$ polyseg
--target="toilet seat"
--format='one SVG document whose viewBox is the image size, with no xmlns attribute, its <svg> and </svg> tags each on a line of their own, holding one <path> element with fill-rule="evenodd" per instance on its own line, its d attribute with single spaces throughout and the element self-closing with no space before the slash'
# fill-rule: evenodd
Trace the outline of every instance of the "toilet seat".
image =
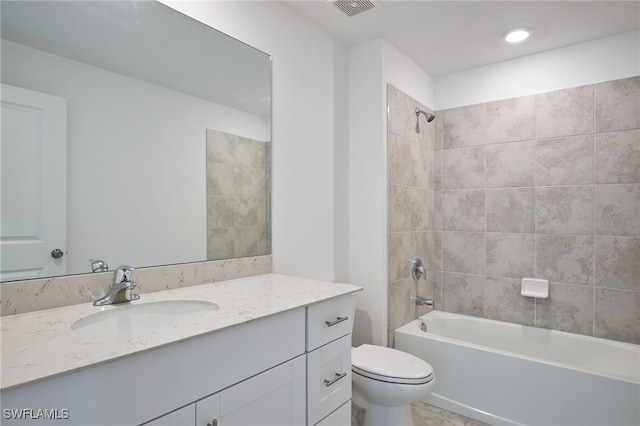
<svg viewBox="0 0 640 426">
<path fill-rule="evenodd" d="M 352 372 L 371 379 L 392 383 L 405 384 L 424 384 L 433 380 L 433 368 L 425 361 L 415 356 L 395 349 L 372 345 L 365 344 L 357 348 L 352 349 Z"/>
</svg>

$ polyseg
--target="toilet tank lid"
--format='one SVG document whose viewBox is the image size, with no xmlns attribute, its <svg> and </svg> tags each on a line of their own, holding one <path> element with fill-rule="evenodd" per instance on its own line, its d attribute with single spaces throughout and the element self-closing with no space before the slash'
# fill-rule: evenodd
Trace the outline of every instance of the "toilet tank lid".
<svg viewBox="0 0 640 426">
<path fill-rule="evenodd" d="M 425 361 L 413 355 L 395 349 L 379 346 L 365 344 L 352 349 L 352 365 L 359 369 L 383 376 L 407 379 L 417 379 L 429 377 L 433 372 L 433 368 Z"/>
</svg>

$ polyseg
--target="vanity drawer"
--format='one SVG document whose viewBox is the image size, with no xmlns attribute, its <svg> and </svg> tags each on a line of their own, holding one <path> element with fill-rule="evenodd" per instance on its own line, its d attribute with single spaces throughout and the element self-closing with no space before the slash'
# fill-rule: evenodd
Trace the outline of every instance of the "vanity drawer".
<svg viewBox="0 0 640 426">
<path fill-rule="evenodd" d="M 307 307 L 307 340 L 306 345 L 307 351 L 311 351 L 317 348 L 352 332 L 353 316 L 353 295 L 346 295 Z"/>
<path fill-rule="evenodd" d="M 346 402 L 351 399 L 351 336 L 350 334 L 319 348 L 307 354 L 307 425 L 314 425 Z"/>
<path fill-rule="evenodd" d="M 351 405 L 350 400 L 335 411 L 315 425 L 318 426 L 351 426 Z"/>
</svg>

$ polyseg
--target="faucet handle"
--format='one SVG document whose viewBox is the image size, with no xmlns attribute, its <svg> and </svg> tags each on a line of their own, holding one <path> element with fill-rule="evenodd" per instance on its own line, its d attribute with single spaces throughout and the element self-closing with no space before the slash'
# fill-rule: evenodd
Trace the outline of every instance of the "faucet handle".
<svg viewBox="0 0 640 426">
<path fill-rule="evenodd" d="M 127 282 L 131 281 L 131 274 L 134 269 L 133 267 L 126 265 L 122 265 L 115 269 L 115 276 L 114 281 L 117 283 L 123 282 Z"/>
<path fill-rule="evenodd" d="M 127 294 L 126 299 L 129 301 L 139 300 L 141 295 L 132 293 L 132 292 L 137 286 L 137 282 L 131 279 L 131 275 L 134 268 L 128 265 L 121 265 L 116 269 L 116 273 L 115 282 L 123 284 Z"/>
<path fill-rule="evenodd" d="M 413 279 L 417 281 L 418 280 L 423 277 L 424 277 L 425 281 L 427 279 L 426 272 L 427 272 L 423 265 L 422 261 L 420 258 L 416 258 L 412 261 L 411 266 L 411 271 Z"/>
<path fill-rule="evenodd" d="M 127 284 L 127 290 L 129 290 L 129 301 L 139 300 L 140 299 L 140 295 L 136 293 L 135 294 L 131 291 L 137 287 L 137 283 L 134 281 L 128 281 Z"/>
</svg>

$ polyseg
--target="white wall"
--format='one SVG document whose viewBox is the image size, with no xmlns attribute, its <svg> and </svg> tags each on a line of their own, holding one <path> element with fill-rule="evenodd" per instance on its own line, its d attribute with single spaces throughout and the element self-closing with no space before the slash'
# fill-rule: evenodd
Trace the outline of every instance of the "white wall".
<svg viewBox="0 0 640 426">
<path fill-rule="evenodd" d="M 153 265 L 206 260 L 206 166 L 205 155 L 206 129 L 211 128 L 259 140 L 268 139 L 268 126 L 263 118 L 108 71 L 4 40 L 2 40 L 3 82 L 16 86 L 66 98 L 68 109 L 67 183 L 68 217 L 67 265 L 69 273 L 89 272 L 87 259 L 91 257 L 103 259 L 113 267 L 123 264 Z"/>
<path fill-rule="evenodd" d="M 273 234 L 273 272 L 333 281 L 336 277 L 336 245 L 349 243 L 344 239 L 338 241 L 336 235 L 336 211 L 345 212 L 344 192 L 336 199 L 335 169 L 336 165 L 335 150 L 336 133 L 345 128 L 336 125 L 336 114 L 348 101 L 345 93 L 336 93 L 336 85 L 345 85 L 336 79 L 336 75 L 346 75 L 345 48 L 337 44 L 328 34 L 280 3 L 268 1 L 226 2 L 204 2 L 162 1 L 172 7 L 273 56 L 273 190 L 272 194 Z"/>
<path fill-rule="evenodd" d="M 430 75 L 428 74 L 403 53 L 387 42 L 383 41 L 384 57 L 384 74 L 383 79 L 385 83 L 385 88 L 387 83 L 391 84 L 420 102 L 425 105 L 433 109 L 436 102 L 434 88 L 434 82 Z"/>
<path fill-rule="evenodd" d="M 471 69 L 439 77 L 435 81 L 435 109 L 439 110 L 550 91 L 640 75 L 640 31 L 633 31 L 516 59 Z"/>
<path fill-rule="evenodd" d="M 349 282 L 362 286 L 366 290 L 357 299 L 353 339 L 354 345 L 369 343 L 386 345 L 387 337 L 388 292 L 387 233 L 387 85 L 392 84 L 429 106 L 433 104 L 433 83 L 429 75 L 394 47 L 384 40 L 377 40 L 350 47 L 350 123 L 349 182 L 350 193 L 349 220 L 350 257 Z"/>
<path fill-rule="evenodd" d="M 349 105 L 349 76 L 348 72 L 349 66 L 349 51 L 345 48 L 336 49 L 335 76 L 336 80 L 335 89 L 335 127 L 334 131 L 335 137 L 334 163 L 335 178 L 334 182 L 335 200 L 335 225 L 334 229 L 335 241 L 334 259 L 335 265 L 335 279 L 339 282 L 349 282 L 349 273 L 350 269 L 349 258 L 350 245 L 349 232 L 349 206 L 350 202 L 349 173 L 350 148 L 349 143 L 350 116 Z"/>
<path fill-rule="evenodd" d="M 387 269 L 386 258 L 386 228 L 387 224 L 386 203 L 386 154 L 384 134 L 386 127 L 386 94 L 383 88 L 383 51 L 381 41 L 374 41 L 351 47 L 350 52 L 350 79 L 349 92 L 350 96 L 349 173 L 350 202 L 349 207 L 349 281 L 365 289 L 356 299 L 356 312 L 353 334 L 354 347 L 365 343 L 386 344 L 387 303 L 386 284 Z"/>
</svg>

